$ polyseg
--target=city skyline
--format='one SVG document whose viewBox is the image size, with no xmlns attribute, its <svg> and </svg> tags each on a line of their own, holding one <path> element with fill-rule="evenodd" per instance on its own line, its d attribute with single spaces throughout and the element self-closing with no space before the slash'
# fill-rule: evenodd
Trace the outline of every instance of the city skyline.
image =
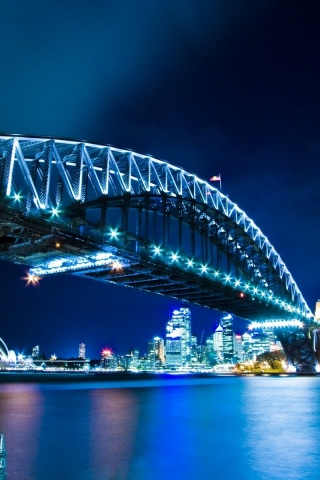
<svg viewBox="0 0 320 480">
<path fill-rule="evenodd" d="M 109 7 L 98 1 L 91 8 L 82 0 L 72 7 L 58 3 L 21 2 L 16 10 L 3 2 L 2 9 L 6 22 L 0 33 L 1 47 L 5 56 L 10 52 L 0 83 L 3 93 L 0 114 L 0 131 L 87 140 L 146 153 L 180 166 L 206 180 L 221 174 L 223 192 L 253 219 L 282 257 L 312 311 L 319 296 L 317 254 L 320 237 L 317 221 L 320 196 L 318 181 L 320 172 L 319 115 L 319 79 L 318 54 L 320 34 L 316 20 L 320 9 L 318 2 L 285 1 L 255 2 L 246 1 L 204 2 L 201 7 L 195 2 L 158 2 L 151 9 L 144 0 L 138 8 L 126 2 Z M 124 343 L 126 349 L 132 348 L 144 330 L 151 337 L 159 334 L 163 312 L 169 313 L 177 304 L 175 300 L 109 285 L 102 285 L 66 275 L 43 279 L 37 287 L 26 287 L 23 279 L 28 268 L 1 262 L 1 335 L 11 348 L 32 348 L 34 342 L 63 354 L 64 338 L 70 338 L 74 344 Z M 196 332 L 209 331 L 222 314 L 186 304 L 194 310 Z M 86 21 L 85 35 L 79 40 L 79 27 Z M 46 18 L 52 19 L 46 30 L 41 27 Z"/>
<path fill-rule="evenodd" d="M 262 327 L 254 329 L 250 326 L 240 334 L 235 331 L 236 323 L 235 318 L 230 314 L 223 316 L 207 336 L 203 330 L 200 338 L 192 333 L 192 313 L 189 308 L 182 307 L 173 310 L 165 325 L 165 334 L 164 338 L 157 336 L 147 340 L 143 339 L 148 349 L 140 352 L 136 347 L 127 352 L 112 349 L 108 346 L 92 358 L 87 355 L 87 346 L 83 342 L 78 345 L 78 353 L 68 358 L 56 356 L 56 352 L 46 356 L 37 344 L 32 348 L 32 352 L 19 352 L 9 349 L 4 340 L 0 338 L 0 368 L 19 370 L 38 369 L 59 370 L 95 370 L 149 372 L 169 371 L 173 370 L 195 372 L 211 370 L 217 366 L 219 372 L 228 371 L 232 368 L 261 368 L 261 364 L 267 359 L 271 361 L 279 359 L 279 351 L 284 358 L 283 348 L 273 329 Z M 271 354 L 263 360 L 258 356 Z M 269 368 L 273 368 L 269 362 Z"/>
</svg>

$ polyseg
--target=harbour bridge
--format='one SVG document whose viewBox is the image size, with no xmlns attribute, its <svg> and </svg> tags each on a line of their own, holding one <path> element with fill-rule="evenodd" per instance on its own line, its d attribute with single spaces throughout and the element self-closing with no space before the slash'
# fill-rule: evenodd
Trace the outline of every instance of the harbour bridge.
<svg viewBox="0 0 320 480">
<path fill-rule="evenodd" d="M 186 171 L 165 161 L 123 149 L 77 141 L 9 135 L 0 135 L 0 259 L 30 266 L 29 279 L 33 283 L 43 276 L 66 273 L 156 293 L 232 314 L 247 320 L 257 327 L 274 327 L 285 351 L 288 361 L 299 371 L 315 371 L 318 366 L 317 352 L 314 347 L 313 332 L 317 330 L 317 323 L 298 287 L 281 258 L 267 238 L 245 212 L 213 185 Z"/>
</svg>

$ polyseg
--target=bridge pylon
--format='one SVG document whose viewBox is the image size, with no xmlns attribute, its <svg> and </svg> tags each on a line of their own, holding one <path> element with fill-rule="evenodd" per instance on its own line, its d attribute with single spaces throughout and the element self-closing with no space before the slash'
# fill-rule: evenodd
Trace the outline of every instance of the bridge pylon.
<svg viewBox="0 0 320 480">
<path fill-rule="evenodd" d="M 294 367 L 297 373 L 316 373 L 319 362 L 319 355 L 315 352 L 314 334 L 311 328 L 296 328 L 294 329 L 276 329 L 276 334 L 281 343 L 286 355 L 287 360 L 292 367 Z"/>
</svg>

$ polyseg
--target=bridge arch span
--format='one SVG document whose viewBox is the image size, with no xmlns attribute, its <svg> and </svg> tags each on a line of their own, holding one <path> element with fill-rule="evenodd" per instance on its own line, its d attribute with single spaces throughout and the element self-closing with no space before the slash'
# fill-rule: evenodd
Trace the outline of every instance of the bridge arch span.
<svg viewBox="0 0 320 480">
<path fill-rule="evenodd" d="M 69 272 L 101 280 L 106 280 L 171 296 L 232 313 L 250 319 L 270 318 L 274 319 L 287 318 L 308 321 L 314 317 L 285 264 L 268 239 L 240 207 L 211 184 L 181 168 L 150 156 L 108 146 L 58 139 L 0 135 L 0 258 L 31 265 L 33 275 Z"/>
</svg>

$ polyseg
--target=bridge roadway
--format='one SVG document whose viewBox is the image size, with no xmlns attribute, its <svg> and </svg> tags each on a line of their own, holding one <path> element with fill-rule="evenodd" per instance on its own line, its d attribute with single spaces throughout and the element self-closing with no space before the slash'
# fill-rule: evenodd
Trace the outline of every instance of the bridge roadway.
<svg viewBox="0 0 320 480">
<path fill-rule="evenodd" d="M 318 325 L 286 266 L 268 240 L 250 218 L 235 204 L 210 184 L 174 165 L 129 151 L 79 142 L 42 138 L 4 136 L 0 138 L 0 258 L 17 263 L 30 265 L 30 281 L 47 275 L 69 273 L 105 282 L 110 282 L 168 296 L 232 314 L 247 320 L 260 322 L 286 320 L 288 327 L 278 333 L 290 362 L 300 371 L 314 371 L 318 365 L 317 355 L 313 348 L 310 331 Z"/>
</svg>

